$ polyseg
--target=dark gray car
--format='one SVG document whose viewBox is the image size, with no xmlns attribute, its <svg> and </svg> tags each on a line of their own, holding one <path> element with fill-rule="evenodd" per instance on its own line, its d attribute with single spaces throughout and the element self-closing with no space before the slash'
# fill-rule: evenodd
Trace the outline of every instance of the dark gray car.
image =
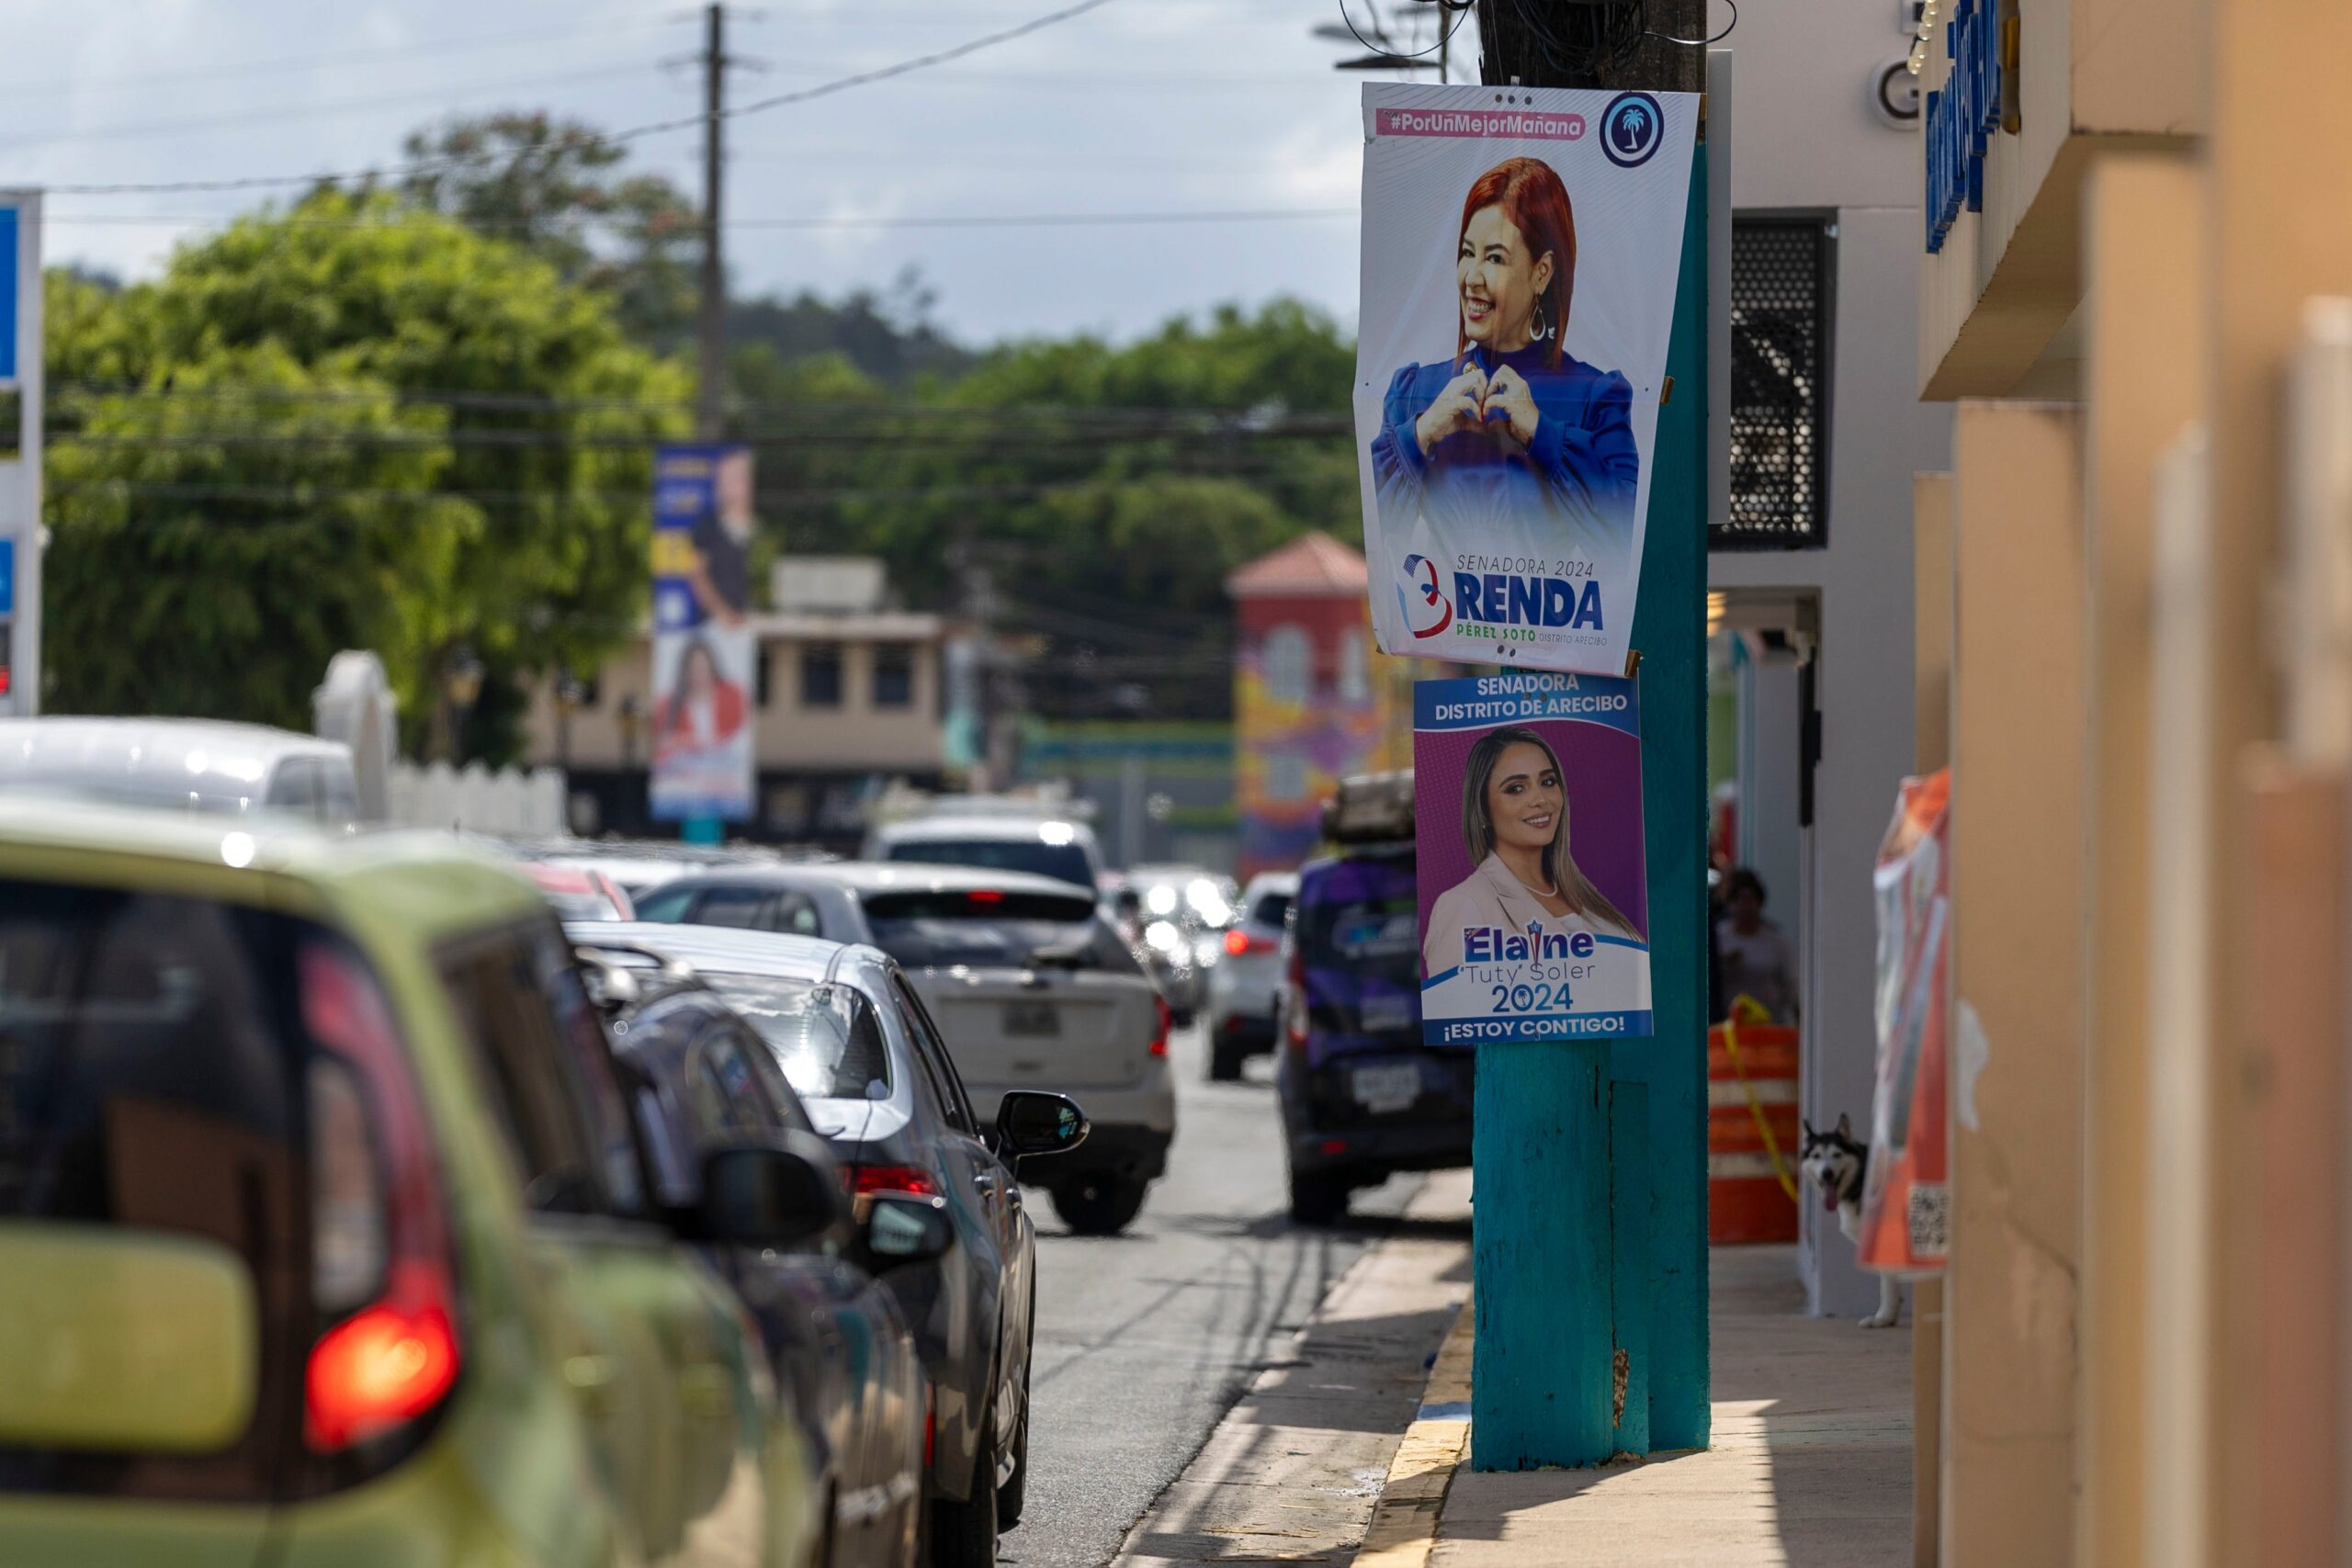
<svg viewBox="0 0 2352 1568">
<path fill-rule="evenodd" d="M 1009 1093 L 986 1122 L 973 1109 L 922 1003 L 895 962 L 877 949 L 763 932 L 608 921 L 574 929 L 581 940 L 653 953 L 691 971 L 757 1033 L 844 1170 L 853 1194 L 909 1193 L 941 1198 L 955 1229 L 955 1246 L 934 1262 L 895 1269 L 884 1280 L 914 1335 L 929 1383 L 932 1455 L 927 1478 L 932 1562 L 941 1568 L 993 1563 L 996 1533 L 1018 1521 L 1025 1495 L 1030 1353 L 1034 1324 L 1035 1237 L 1013 1168 L 1023 1156 L 1057 1154 L 1078 1146 L 1088 1133 L 1084 1114 L 1065 1096 L 1035 1092 Z"/>
<path fill-rule="evenodd" d="M 927 1392 L 915 1342 L 894 1296 L 862 1263 L 882 1273 L 940 1255 L 951 1233 L 941 1199 L 888 1198 L 891 1210 L 854 1226 L 845 1196 L 834 1224 L 794 1247 L 709 1248 L 711 1265 L 742 1297 L 776 1363 L 778 1382 L 800 1421 L 825 1508 L 822 1568 L 913 1568 L 921 1528 Z M 703 1157 L 712 1147 L 771 1141 L 806 1155 L 833 1181 L 840 1173 L 779 1066 L 755 1032 L 707 985 L 653 954 L 605 945 L 606 922 L 574 922 L 569 930 L 614 1027 L 616 1060 L 634 1107 L 662 1202 L 683 1209 L 698 1204 Z"/>
</svg>

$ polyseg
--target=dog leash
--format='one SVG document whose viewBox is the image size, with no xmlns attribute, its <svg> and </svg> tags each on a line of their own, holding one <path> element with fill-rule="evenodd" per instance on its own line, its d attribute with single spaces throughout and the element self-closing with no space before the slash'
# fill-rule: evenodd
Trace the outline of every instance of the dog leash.
<svg viewBox="0 0 2352 1568">
<path fill-rule="evenodd" d="M 1779 1184 L 1792 1203 L 1801 1203 L 1802 1200 L 1755 1089 L 1747 1073 L 1736 1038 L 1738 1024 L 1743 1018 L 1753 1023 L 1770 1022 L 1770 1010 L 1750 996 L 1743 993 L 1735 1000 L 1724 1022 L 1724 1041 L 1726 1054 L 1740 1083 Z"/>
</svg>

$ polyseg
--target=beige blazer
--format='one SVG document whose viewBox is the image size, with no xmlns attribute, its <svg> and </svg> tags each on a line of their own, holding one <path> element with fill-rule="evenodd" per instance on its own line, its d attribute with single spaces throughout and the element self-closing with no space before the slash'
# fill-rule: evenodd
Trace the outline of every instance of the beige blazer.
<svg viewBox="0 0 2352 1568">
<path fill-rule="evenodd" d="M 1433 907 L 1424 949 L 1425 979 L 1459 966 L 1464 962 L 1462 931 L 1466 927 L 1497 927 L 1525 935 L 1530 922 L 1542 921 L 1546 932 L 1604 934 L 1604 929 L 1574 913 L 1557 917 L 1544 909 L 1532 892 L 1521 883 L 1495 854 L 1490 854 L 1461 883 L 1440 895 Z"/>
</svg>

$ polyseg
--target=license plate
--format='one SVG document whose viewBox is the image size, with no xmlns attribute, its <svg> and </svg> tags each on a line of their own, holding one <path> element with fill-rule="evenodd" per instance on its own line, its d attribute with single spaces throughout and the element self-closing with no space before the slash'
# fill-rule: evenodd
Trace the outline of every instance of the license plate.
<svg viewBox="0 0 2352 1568">
<path fill-rule="evenodd" d="M 1363 1031 L 1370 1035 L 1409 1032 L 1415 1021 L 1414 999 L 1408 996 L 1382 994 L 1364 997 L 1358 1009 Z"/>
<path fill-rule="evenodd" d="M 1376 1115 L 1408 1109 L 1418 1100 L 1420 1090 L 1420 1075 L 1418 1064 L 1408 1063 L 1363 1067 L 1351 1072 L 1351 1088 L 1359 1105 Z"/>
<path fill-rule="evenodd" d="M 1034 1037 L 1057 1037 L 1061 1033 L 1058 1010 L 1049 1002 L 1011 1002 L 1004 1005 L 1003 1030 L 1006 1034 Z"/>
</svg>

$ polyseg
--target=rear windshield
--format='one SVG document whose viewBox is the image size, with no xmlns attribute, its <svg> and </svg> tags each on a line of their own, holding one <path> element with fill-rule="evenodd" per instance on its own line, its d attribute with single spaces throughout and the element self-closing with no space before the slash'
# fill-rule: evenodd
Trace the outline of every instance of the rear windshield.
<svg viewBox="0 0 2352 1568">
<path fill-rule="evenodd" d="M 706 974 L 702 976 L 756 1032 L 771 1050 L 793 1090 L 808 1099 L 888 1100 L 892 1089 L 888 1054 L 875 1010 L 864 994 L 851 986 L 763 976 Z"/>
<path fill-rule="evenodd" d="M 309 1324 L 305 1048 L 293 999 L 294 921 L 196 898 L 0 881 L 0 1303 L 6 1302 L 12 1245 L 37 1247 L 78 1235 L 136 1242 L 138 1233 L 210 1243 L 244 1263 L 254 1287 L 263 1348 L 254 1415 L 245 1433 L 216 1452 L 184 1456 L 103 1454 L 0 1443 L 0 1490 L 99 1492 L 112 1496 L 261 1498 L 270 1494 L 276 1444 L 300 1398 L 291 1345 Z"/>
<path fill-rule="evenodd" d="M 1046 876 L 1092 891 L 1095 874 L 1085 850 L 1075 842 L 1050 845 L 1041 840 L 995 839 L 956 840 L 931 839 L 893 842 L 887 847 L 886 859 L 895 862 L 977 867 L 995 871 L 1015 871 Z"/>
<path fill-rule="evenodd" d="M 1284 924 L 1292 901 L 1288 894 L 1273 892 L 1261 895 L 1251 907 L 1249 917 L 1252 922 L 1265 926 L 1279 928 Z"/>
<path fill-rule="evenodd" d="M 1382 858 L 1342 862 L 1326 868 L 1301 886 L 1296 910 L 1296 942 L 1303 961 L 1311 965 L 1340 968 L 1385 977 L 1408 976 L 1418 986 L 1418 892 L 1411 860 Z"/>
<path fill-rule="evenodd" d="M 973 892 L 934 892 L 877 895 L 866 899 L 865 908 L 875 942 L 909 968 L 1027 967 L 1040 962 L 1074 969 L 1140 973 L 1129 949 L 1098 917 L 1091 899 L 1038 893 L 1001 893 L 985 889 Z"/>
</svg>

